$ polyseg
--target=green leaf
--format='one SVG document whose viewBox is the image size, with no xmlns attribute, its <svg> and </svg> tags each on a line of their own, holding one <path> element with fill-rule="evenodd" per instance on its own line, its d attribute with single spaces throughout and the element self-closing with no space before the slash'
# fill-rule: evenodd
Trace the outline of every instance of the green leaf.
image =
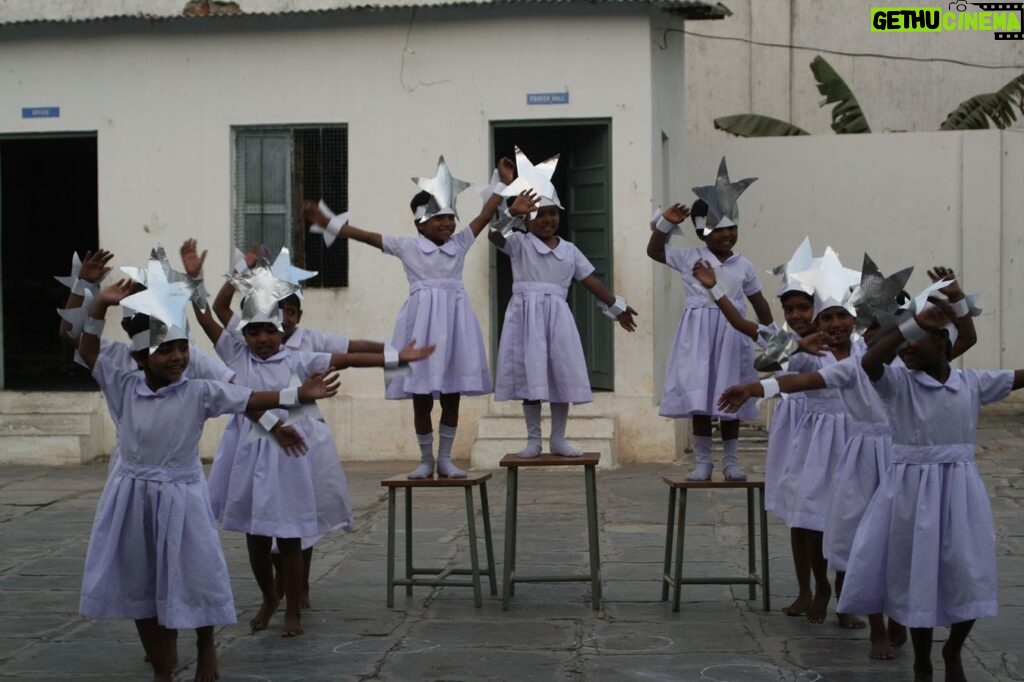
<svg viewBox="0 0 1024 682">
<path fill-rule="evenodd" d="M 838 134 L 871 133 L 870 128 L 855 96 L 845 82 L 824 58 L 817 56 L 811 62 L 810 67 L 817 82 L 818 91 L 826 98 L 818 105 L 823 106 L 830 103 L 836 103 L 832 110 L 832 129 Z"/>
<path fill-rule="evenodd" d="M 770 117 L 756 114 L 741 114 L 714 118 L 714 127 L 739 137 L 758 137 L 808 135 L 807 132 L 787 122 Z"/>
<path fill-rule="evenodd" d="M 1024 113 L 1024 72 L 1016 77 L 995 93 L 988 93 L 977 95 L 963 102 L 952 112 L 947 117 L 940 127 L 941 130 L 961 130 L 990 128 L 990 124 L 999 129 L 1004 129 L 1016 122 L 1017 114 L 1014 109 Z"/>
</svg>

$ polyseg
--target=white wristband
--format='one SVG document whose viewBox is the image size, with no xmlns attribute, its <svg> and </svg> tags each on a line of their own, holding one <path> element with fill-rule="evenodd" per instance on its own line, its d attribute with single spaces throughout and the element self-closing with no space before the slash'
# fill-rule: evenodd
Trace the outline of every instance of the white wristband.
<svg viewBox="0 0 1024 682">
<path fill-rule="evenodd" d="M 84 296 L 86 291 L 90 290 L 94 292 L 98 289 L 97 285 L 86 280 L 79 278 L 75 280 L 70 293 L 81 296 Z"/>
<path fill-rule="evenodd" d="M 298 389 L 294 387 L 280 391 L 279 396 L 279 405 L 283 407 L 291 407 L 299 404 L 298 395 Z"/>
<path fill-rule="evenodd" d="M 765 399 L 771 398 L 781 393 L 777 379 L 773 378 L 767 378 L 769 379 L 764 379 L 759 382 L 763 388 L 764 396 Z"/>
<path fill-rule="evenodd" d="M 899 324 L 899 329 L 905 340 L 910 343 L 914 343 L 926 337 L 927 333 L 919 324 L 913 316 Z"/>
<path fill-rule="evenodd" d="M 966 297 L 950 304 L 957 317 L 960 318 L 968 316 L 971 312 Z"/>
<path fill-rule="evenodd" d="M 714 286 L 708 290 L 713 300 L 717 301 L 722 298 L 728 296 L 728 292 L 724 286 L 720 282 L 716 282 Z"/>
<path fill-rule="evenodd" d="M 83 325 L 82 329 L 84 333 L 88 333 L 94 336 L 98 337 L 102 336 L 105 323 L 105 319 L 96 319 L 91 317 L 87 317 Z"/>
<path fill-rule="evenodd" d="M 669 234 L 678 227 L 676 224 L 668 220 L 661 214 L 653 225 L 654 229 L 664 234 Z"/>
<path fill-rule="evenodd" d="M 399 364 L 399 352 L 390 343 L 384 342 L 384 368 L 387 370 L 392 370 L 398 368 Z"/>
<path fill-rule="evenodd" d="M 271 411 L 266 411 L 258 421 L 259 425 L 269 432 L 270 432 L 277 426 L 280 421 Z"/>
<path fill-rule="evenodd" d="M 627 310 L 628 304 L 624 298 L 620 296 L 615 296 L 613 304 L 609 306 L 599 302 L 598 305 L 604 315 L 610 319 L 617 320 L 619 316 Z"/>
<path fill-rule="evenodd" d="M 494 194 L 501 195 L 507 189 L 507 185 L 499 181 L 491 187 L 491 195 L 496 195 Z"/>
</svg>

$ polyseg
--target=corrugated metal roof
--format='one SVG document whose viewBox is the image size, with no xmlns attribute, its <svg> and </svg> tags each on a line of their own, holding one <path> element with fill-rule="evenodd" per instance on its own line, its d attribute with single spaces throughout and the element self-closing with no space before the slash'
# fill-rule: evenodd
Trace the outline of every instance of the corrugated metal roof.
<svg viewBox="0 0 1024 682">
<path fill-rule="evenodd" d="M 237 0 L 233 1 L 173 0 L 0 0 L 0 25 L 51 23 L 73 23 L 130 19 L 158 21 L 188 19 L 194 20 L 234 16 L 266 16 L 357 11 L 382 11 L 400 9 L 542 4 L 566 4 L 589 5 L 633 4 L 653 6 L 682 13 L 693 19 L 720 19 L 732 13 L 720 2 L 706 2 L 698 0 Z"/>
</svg>

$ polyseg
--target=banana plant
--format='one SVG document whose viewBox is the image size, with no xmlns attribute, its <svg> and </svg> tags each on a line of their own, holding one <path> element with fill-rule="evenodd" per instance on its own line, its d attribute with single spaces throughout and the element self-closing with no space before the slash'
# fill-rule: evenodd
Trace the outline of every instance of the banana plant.
<svg viewBox="0 0 1024 682">
<path fill-rule="evenodd" d="M 952 112 L 947 117 L 940 127 L 941 130 L 965 130 L 990 128 L 990 121 L 994 127 L 1001 129 L 1007 128 L 1015 122 L 1017 117 L 1016 110 L 1024 114 L 1024 72 L 995 92 L 977 95 L 963 102 Z"/>
</svg>

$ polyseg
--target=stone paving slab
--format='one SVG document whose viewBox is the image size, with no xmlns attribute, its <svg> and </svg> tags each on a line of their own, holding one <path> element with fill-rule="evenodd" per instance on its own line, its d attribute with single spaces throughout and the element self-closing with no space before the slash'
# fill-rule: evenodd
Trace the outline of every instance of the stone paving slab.
<svg viewBox="0 0 1024 682">
<path fill-rule="evenodd" d="M 680 613 L 660 599 L 668 492 L 660 477 L 684 474 L 685 465 L 633 465 L 598 473 L 603 602 L 599 611 L 591 609 L 589 583 L 519 584 L 508 612 L 483 578 L 484 608 L 476 609 L 468 588 L 396 588 L 394 609 L 385 608 L 387 494 L 378 481 L 409 469 L 409 462 L 346 464 L 357 522 L 352 532 L 332 534 L 316 546 L 311 577 L 313 609 L 304 612 L 305 637 L 279 638 L 280 614 L 265 632 L 251 634 L 245 624 L 259 605 L 259 594 L 249 572 L 243 535 L 222 533 L 240 623 L 217 632 L 224 680 L 315 682 L 321 680 L 696 680 L 798 682 L 910 679 L 911 652 L 904 649 L 891 664 L 869 661 L 866 631 L 848 632 L 829 622 L 817 627 L 777 611 L 795 596 L 787 530 L 772 518 L 769 528 L 773 612 L 762 612 L 760 599 L 749 601 L 747 586 L 684 585 Z M 0 471 L 0 680 L 137 680 L 149 677 L 132 622 L 85 620 L 77 615 L 81 571 L 96 503 L 107 473 L 105 462 L 62 468 L 12 466 Z M 979 436 L 979 468 L 990 490 L 999 542 L 1000 614 L 977 624 L 964 653 L 970 681 L 1024 680 L 1024 452 L 1024 420 L 1003 414 L 984 418 Z M 589 572 L 582 477 L 556 470 L 520 476 L 518 565 L 521 574 Z M 687 504 L 686 575 L 742 574 L 746 572 L 746 497 L 734 491 L 693 491 Z M 414 495 L 414 555 L 417 566 L 470 563 L 463 496 L 432 491 Z M 488 486 L 497 574 L 501 580 L 505 506 L 505 472 L 498 470 Z M 195 664 L 191 633 L 181 633 L 179 680 L 191 679 Z M 398 575 L 404 574 L 404 501 L 398 495 Z M 754 453 L 743 453 L 748 472 L 764 472 Z M 935 645 L 936 679 L 941 679 L 941 658 Z M 938 628 L 935 641 L 944 640 L 947 631 Z"/>
</svg>

